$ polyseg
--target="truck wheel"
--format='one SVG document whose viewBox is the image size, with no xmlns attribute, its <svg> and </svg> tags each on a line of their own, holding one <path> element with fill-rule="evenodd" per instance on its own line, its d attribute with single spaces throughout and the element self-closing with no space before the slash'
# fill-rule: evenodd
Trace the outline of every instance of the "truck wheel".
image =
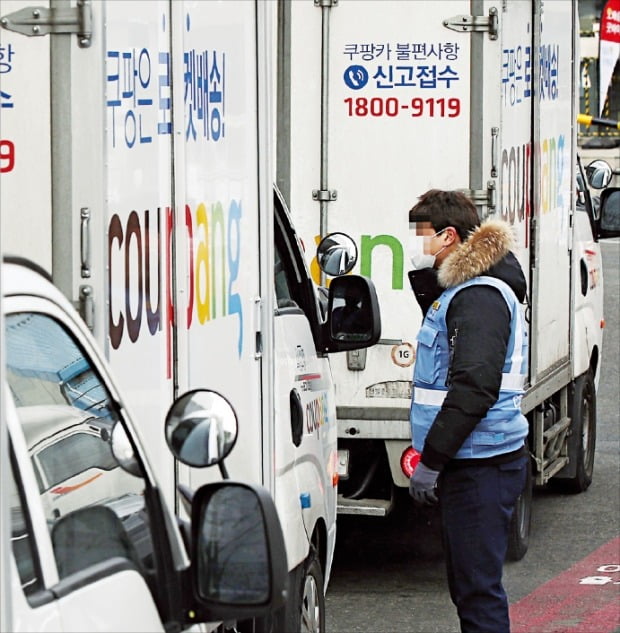
<svg viewBox="0 0 620 633">
<path fill-rule="evenodd" d="M 322 570 L 315 550 L 312 548 L 306 561 L 289 573 L 289 579 L 290 597 L 285 606 L 280 609 L 270 617 L 241 622 L 236 627 L 240 633 L 323 633 L 325 629 L 325 610 L 324 579 Z"/>
<path fill-rule="evenodd" d="M 532 511 L 532 507 L 533 485 L 531 464 L 528 463 L 527 473 L 525 486 L 523 491 L 517 500 L 511 521 L 509 531 L 508 545 L 506 559 L 510 561 L 518 561 L 522 559 L 528 550 Z"/>
<path fill-rule="evenodd" d="M 323 633 L 325 629 L 325 611 L 324 580 L 322 570 L 315 550 L 312 548 L 306 561 L 300 568 L 301 573 L 293 573 L 291 580 L 292 596 L 283 610 L 276 615 L 285 616 L 281 619 L 276 617 L 275 631 L 283 631 L 295 633 Z"/>
<path fill-rule="evenodd" d="M 323 633 L 325 629 L 325 611 L 324 580 L 322 570 L 315 550 L 311 549 L 308 559 L 303 567 L 304 571 L 298 576 L 299 582 L 295 583 L 296 587 L 287 609 L 285 627 L 277 630 L 305 633 Z"/>
<path fill-rule="evenodd" d="M 324 584 L 323 573 L 318 559 L 314 553 L 311 558 L 307 567 L 301 594 L 301 603 L 296 615 L 300 618 L 300 627 L 296 627 L 292 630 L 298 631 L 300 630 L 304 633 L 323 633 L 325 629 L 325 607 Z"/>
<path fill-rule="evenodd" d="M 285 605 L 271 616 L 238 622 L 236 628 L 239 633 L 323 633 L 325 629 L 325 599 L 323 573 L 315 550 L 311 549 L 306 561 L 289 573 L 289 588 L 292 595 Z"/>
<path fill-rule="evenodd" d="M 569 462 L 575 465 L 571 476 L 567 478 L 556 479 L 556 483 L 564 492 L 573 493 L 581 493 L 589 487 L 592 481 L 595 455 L 596 433 L 596 396 L 593 376 L 591 370 L 579 376 L 574 382 L 572 395 L 569 400 L 569 413 L 572 419 L 571 426 L 571 433 L 568 439 L 568 450 Z"/>
</svg>

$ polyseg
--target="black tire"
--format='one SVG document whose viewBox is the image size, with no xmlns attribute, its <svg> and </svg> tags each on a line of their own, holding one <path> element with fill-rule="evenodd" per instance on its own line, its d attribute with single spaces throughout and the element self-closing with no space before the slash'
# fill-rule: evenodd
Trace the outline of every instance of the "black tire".
<svg viewBox="0 0 620 633">
<path fill-rule="evenodd" d="M 568 451 L 570 476 L 562 478 L 555 478 L 555 484 L 564 492 L 575 494 L 583 492 L 589 487 L 592 481 L 595 457 L 596 435 L 596 395 L 593 375 L 590 370 L 580 376 L 574 381 L 572 392 L 569 398 L 569 414 L 572 420 L 571 425 L 571 433 L 568 439 Z"/>
<path fill-rule="evenodd" d="M 314 554 L 306 571 L 301 598 L 301 608 L 298 612 L 300 619 L 301 629 L 295 627 L 295 632 L 300 630 L 304 633 L 324 633 L 325 629 L 325 608 L 324 581 L 323 573 L 318 558 Z"/>
<path fill-rule="evenodd" d="M 312 548 L 306 561 L 289 573 L 289 591 L 290 597 L 285 606 L 269 617 L 239 622 L 236 629 L 242 633 L 325 633 L 325 611 L 324 576 L 315 550 Z"/>
<path fill-rule="evenodd" d="M 309 556 L 304 565 L 302 574 L 297 574 L 298 581 L 294 583 L 296 586 L 292 597 L 285 609 L 284 627 L 274 629 L 279 633 L 325 633 L 325 611 L 324 576 L 315 550 L 311 549 Z"/>
<path fill-rule="evenodd" d="M 531 523 L 533 490 L 533 481 L 531 463 L 528 462 L 526 481 L 525 486 L 523 491 L 517 500 L 510 525 L 506 559 L 510 561 L 519 561 L 524 557 L 528 549 Z"/>
</svg>

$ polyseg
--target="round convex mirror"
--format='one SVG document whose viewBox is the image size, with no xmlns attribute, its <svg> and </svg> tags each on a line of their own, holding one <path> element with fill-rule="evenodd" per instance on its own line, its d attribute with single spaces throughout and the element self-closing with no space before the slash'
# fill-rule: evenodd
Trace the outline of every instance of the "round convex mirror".
<svg viewBox="0 0 620 633">
<path fill-rule="evenodd" d="M 336 232 L 327 235 L 322 239 L 317 248 L 317 260 L 322 271 L 331 276 L 337 276 L 345 274 L 351 271 L 356 263 L 358 254 L 357 247 L 354 240 L 347 234 L 340 232 Z"/>
<path fill-rule="evenodd" d="M 169 447 L 176 458 L 189 466 L 202 467 L 219 463 L 230 453 L 237 439 L 238 423 L 236 414 L 230 403 L 218 393 L 208 390 L 195 390 L 185 394 L 175 401 L 168 412 L 165 423 L 165 436 Z"/>
<path fill-rule="evenodd" d="M 587 177 L 591 187 L 595 189 L 602 189 L 608 186 L 611 180 L 613 174 L 611 166 L 604 160 L 599 159 L 591 162 L 586 168 Z"/>
</svg>

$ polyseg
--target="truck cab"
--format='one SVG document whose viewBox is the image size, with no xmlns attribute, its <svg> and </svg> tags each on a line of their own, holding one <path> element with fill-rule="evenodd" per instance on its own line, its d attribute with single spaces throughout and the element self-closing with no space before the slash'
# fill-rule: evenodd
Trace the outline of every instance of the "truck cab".
<svg viewBox="0 0 620 633">
<path fill-rule="evenodd" d="M 224 618 L 264 616 L 285 602 L 286 556 L 281 528 L 272 498 L 260 487 L 223 481 L 205 485 L 194 494 L 190 509 L 191 521 L 181 522 L 167 505 L 131 415 L 96 344 L 78 314 L 38 267 L 25 261 L 6 258 L 2 263 L 2 364 L 1 420 L 2 478 L 8 494 L 2 496 L 1 550 L 5 579 L 0 588 L 2 603 L 2 631 L 144 631 L 183 630 L 198 622 L 216 622 Z M 216 415 L 226 422 L 217 428 L 220 451 L 194 463 L 195 467 L 220 463 L 233 448 L 237 430 L 235 411 L 219 394 L 203 390 L 184 395 L 170 407 L 167 430 L 190 410 L 196 424 L 206 424 Z M 72 380 L 71 391 L 66 388 L 67 369 L 80 366 L 88 380 Z"/>
</svg>

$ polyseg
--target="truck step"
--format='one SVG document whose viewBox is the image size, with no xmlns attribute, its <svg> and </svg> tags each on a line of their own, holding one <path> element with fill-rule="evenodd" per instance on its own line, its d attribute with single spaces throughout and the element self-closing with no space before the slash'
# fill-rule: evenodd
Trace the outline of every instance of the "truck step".
<svg viewBox="0 0 620 633">
<path fill-rule="evenodd" d="M 339 494 L 337 504 L 337 510 L 338 514 L 358 515 L 385 516 L 391 511 L 393 503 L 391 500 L 373 499 L 346 499 Z"/>
</svg>

